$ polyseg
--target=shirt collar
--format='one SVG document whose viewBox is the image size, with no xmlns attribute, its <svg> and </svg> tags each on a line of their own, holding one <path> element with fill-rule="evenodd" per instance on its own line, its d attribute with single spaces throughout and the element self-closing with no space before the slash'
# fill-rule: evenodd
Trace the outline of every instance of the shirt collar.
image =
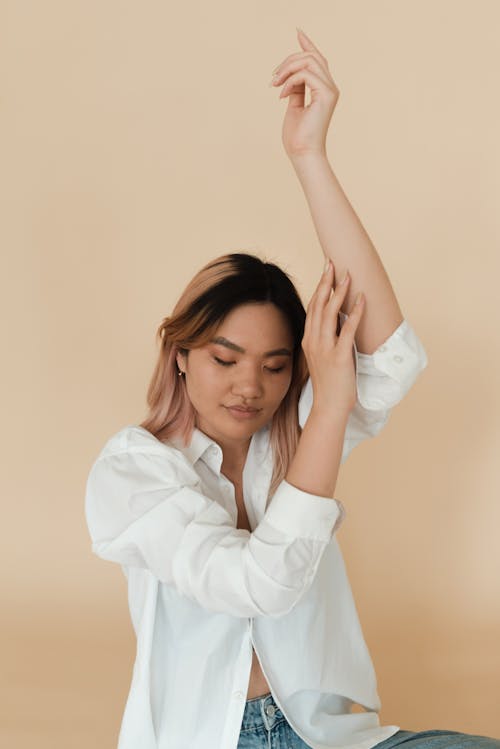
<svg viewBox="0 0 500 749">
<path fill-rule="evenodd" d="M 180 439 L 174 440 L 177 448 L 186 456 L 190 463 L 194 466 L 200 458 L 219 476 L 223 458 L 222 449 L 215 441 L 195 426 L 193 430 L 191 441 L 187 446 L 183 445 Z"/>
<path fill-rule="evenodd" d="M 196 462 L 200 459 L 219 476 L 220 475 L 223 458 L 222 450 L 219 444 L 195 426 L 192 435 L 190 443 L 185 447 L 180 437 L 173 437 L 169 439 L 186 457 L 194 468 Z M 267 447 L 270 428 L 269 422 L 257 433 L 252 438 L 249 449 L 250 450 L 255 437 L 261 435 L 265 438 L 265 445 L 262 441 L 262 438 L 258 441 L 256 451 L 259 456 L 265 453 Z"/>
</svg>

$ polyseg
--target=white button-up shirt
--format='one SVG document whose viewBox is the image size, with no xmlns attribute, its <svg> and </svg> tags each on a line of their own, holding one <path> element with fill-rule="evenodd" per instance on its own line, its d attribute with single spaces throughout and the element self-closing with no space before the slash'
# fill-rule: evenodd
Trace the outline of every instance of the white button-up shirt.
<svg viewBox="0 0 500 749">
<path fill-rule="evenodd" d="M 380 726 L 378 712 L 381 708 L 373 665 L 361 629 L 336 533 L 346 513 L 342 502 L 305 492 L 283 480 L 269 501 L 268 494 L 273 466 L 267 425 L 252 436 L 243 472 L 243 497 L 252 532 L 238 528 L 234 485 L 220 472 L 223 456 L 220 446 L 196 427 L 188 447 L 175 440 L 163 443 L 141 427 L 128 424 L 108 440 L 92 465 L 86 485 L 85 512 L 94 554 L 120 564 L 128 582 L 128 602 L 138 644 L 132 678 L 121 726 L 118 749 L 236 749 L 245 705 L 254 648 L 274 698 L 295 732 L 313 749 L 369 749 L 398 731 L 400 726 Z M 346 426 L 342 463 L 356 444 L 381 432 L 392 407 L 402 399 L 428 361 L 424 348 L 406 319 L 371 356 L 355 351 L 357 399 Z M 299 398 L 299 423 L 304 426 L 312 405 L 312 385 L 308 379 Z M 349 712 L 356 702 L 366 709 L 361 713 Z"/>
</svg>

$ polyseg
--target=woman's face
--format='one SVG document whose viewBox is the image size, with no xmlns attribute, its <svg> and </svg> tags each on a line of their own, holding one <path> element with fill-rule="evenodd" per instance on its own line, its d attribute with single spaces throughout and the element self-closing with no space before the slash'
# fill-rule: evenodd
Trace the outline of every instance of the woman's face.
<svg viewBox="0 0 500 749">
<path fill-rule="evenodd" d="M 292 380 L 293 339 L 286 317 L 273 303 L 246 303 L 233 309 L 217 329 L 213 341 L 201 347 L 191 349 L 187 357 L 177 354 L 178 367 L 184 372 L 187 392 L 196 412 L 196 426 L 213 439 L 223 448 L 242 449 L 249 444 L 250 437 L 270 420 L 286 394 Z M 245 418 L 229 409 L 233 406 L 250 407 L 258 410 Z"/>
</svg>

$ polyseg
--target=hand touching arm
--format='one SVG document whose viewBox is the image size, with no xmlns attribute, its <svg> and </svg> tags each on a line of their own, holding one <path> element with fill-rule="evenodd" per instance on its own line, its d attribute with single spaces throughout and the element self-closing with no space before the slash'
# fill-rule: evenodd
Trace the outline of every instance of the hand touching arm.
<svg viewBox="0 0 500 749">
<path fill-rule="evenodd" d="M 308 306 L 304 336 L 302 344 L 307 360 L 314 393 L 314 404 L 303 429 L 296 452 L 287 474 L 287 481 L 300 489 L 327 497 L 332 497 L 335 491 L 339 467 L 341 462 L 345 431 L 349 415 L 356 402 L 356 376 L 352 352 L 354 336 L 362 316 L 364 304 L 362 295 L 343 325 L 339 336 L 336 335 L 336 323 L 340 307 L 344 301 L 349 283 L 348 279 L 332 293 L 332 281 L 333 271 L 331 262 L 322 277 Z"/>
</svg>

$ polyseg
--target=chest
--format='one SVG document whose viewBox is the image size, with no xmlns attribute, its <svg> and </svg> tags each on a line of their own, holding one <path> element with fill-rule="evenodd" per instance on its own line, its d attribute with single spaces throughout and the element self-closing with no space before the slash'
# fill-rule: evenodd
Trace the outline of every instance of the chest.
<svg viewBox="0 0 500 749">
<path fill-rule="evenodd" d="M 252 531 L 246 510 L 243 493 L 243 485 L 242 476 L 236 477 L 228 477 L 234 487 L 236 505 L 238 513 L 237 520 L 237 528 Z"/>
</svg>

